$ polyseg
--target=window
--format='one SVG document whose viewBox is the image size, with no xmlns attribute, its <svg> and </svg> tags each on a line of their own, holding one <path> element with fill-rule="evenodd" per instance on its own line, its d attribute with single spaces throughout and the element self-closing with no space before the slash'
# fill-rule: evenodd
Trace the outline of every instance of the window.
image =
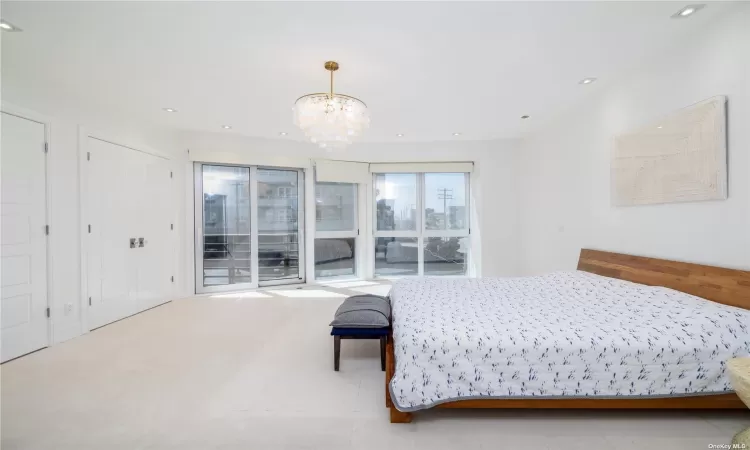
<svg viewBox="0 0 750 450">
<path fill-rule="evenodd" d="M 357 214 L 357 185 L 350 183 L 321 183 L 316 183 L 316 228 L 315 251 L 315 279 L 348 276 L 355 276 L 357 271 L 356 264 L 356 239 L 358 235 Z"/>
<path fill-rule="evenodd" d="M 398 174 L 375 174 L 376 223 L 376 231 L 417 231 L 417 174 Z"/>
<path fill-rule="evenodd" d="M 351 231 L 356 230 L 356 202 L 357 190 L 355 184 L 341 183 L 316 183 L 316 231 Z"/>
<path fill-rule="evenodd" d="M 392 237 L 375 237 L 375 277 L 390 276 L 400 276 L 419 275 L 419 243 L 418 238 Z"/>
<path fill-rule="evenodd" d="M 355 250 L 356 238 L 315 238 L 315 275 L 316 279 L 349 276 L 356 276 L 356 254 Z"/>
<path fill-rule="evenodd" d="M 468 236 L 466 237 L 428 237 L 423 239 L 424 275 L 430 276 L 437 275 L 466 275 L 466 256 L 468 252 Z"/>
<path fill-rule="evenodd" d="M 466 174 L 460 173 L 425 173 L 424 178 L 424 196 L 425 230 L 462 230 L 468 228 L 466 201 Z"/>
<path fill-rule="evenodd" d="M 469 245 L 469 220 L 468 209 L 469 177 L 467 173 L 384 173 L 374 175 L 375 203 L 375 276 L 444 275 L 466 276 Z"/>
</svg>

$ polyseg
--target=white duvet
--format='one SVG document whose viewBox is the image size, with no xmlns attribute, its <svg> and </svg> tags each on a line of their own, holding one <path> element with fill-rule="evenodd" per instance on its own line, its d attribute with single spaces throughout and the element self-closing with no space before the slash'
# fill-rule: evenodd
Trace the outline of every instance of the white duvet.
<svg viewBox="0 0 750 450">
<path fill-rule="evenodd" d="M 427 408 L 446 401 L 475 398 L 663 396 L 696 395 L 732 392 L 725 366 L 726 359 L 750 354 L 750 311 L 719 304 L 666 288 L 647 286 L 576 271 L 532 277 L 463 279 L 429 278 L 397 281 L 391 291 L 396 369 L 389 387 L 398 410 L 409 411 Z"/>
</svg>

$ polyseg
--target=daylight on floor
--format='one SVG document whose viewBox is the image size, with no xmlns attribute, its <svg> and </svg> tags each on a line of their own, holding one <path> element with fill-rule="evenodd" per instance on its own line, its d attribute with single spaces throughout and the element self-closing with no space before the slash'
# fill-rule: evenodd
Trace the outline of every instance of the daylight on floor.
<svg viewBox="0 0 750 450">
<path fill-rule="evenodd" d="M 0 448 L 4 450 L 92 450 L 509 449 L 750 449 L 750 130 L 750 0 L 685 3 L 678 1 L 270 1 L 0 0 Z"/>
</svg>

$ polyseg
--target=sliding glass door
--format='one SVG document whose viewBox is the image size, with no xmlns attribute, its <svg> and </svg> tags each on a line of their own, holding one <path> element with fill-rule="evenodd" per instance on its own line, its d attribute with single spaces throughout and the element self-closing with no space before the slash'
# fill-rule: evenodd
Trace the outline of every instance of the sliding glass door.
<svg viewBox="0 0 750 450">
<path fill-rule="evenodd" d="M 237 290 L 253 287 L 251 235 L 250 168 L 241 167 L 197 164 L 195 173 L 196 199 L 195 219 L 196 251 L 196 288 L 197 293 Z"/>
<path fill-rule="evenodd" d="M 304 202 L 302 175 L 300 170 L 257 168 L 258 260 L 258 278 L 260 286 L 303 282 L 304 278 L 301 269 L 304 259 L 300 257 L 303 250 L 301 244 L 301 224 L 304 219 L 302 213 Z"/>
<path fill-rule="evenodd" d="M 195 163 L 195 245 L 196 293 L 237 291 L 261 286 L 304 282 L 303 229 L 304 214 L 303 175 L 302 170 L 207 164 Z"/>
</svg>

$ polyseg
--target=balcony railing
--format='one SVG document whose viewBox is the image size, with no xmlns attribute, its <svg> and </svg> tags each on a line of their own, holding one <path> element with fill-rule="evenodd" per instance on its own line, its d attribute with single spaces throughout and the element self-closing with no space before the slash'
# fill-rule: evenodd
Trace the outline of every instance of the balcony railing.
<svg viewBox="0 0 750 450">
<path fill-rule="evenodd" d="M 204 236 L 203 269 L 204 285 L 217 285 L 247 283 L 252 281 L 252 264 L 253 252 L 251 248 L 251 234 L 209 234 Z M 258 233 L 258 273 L 259 281 L 294 278 L 299 278 L 299 232 L 275 232 L 271 231 Z"/>
</svg>

